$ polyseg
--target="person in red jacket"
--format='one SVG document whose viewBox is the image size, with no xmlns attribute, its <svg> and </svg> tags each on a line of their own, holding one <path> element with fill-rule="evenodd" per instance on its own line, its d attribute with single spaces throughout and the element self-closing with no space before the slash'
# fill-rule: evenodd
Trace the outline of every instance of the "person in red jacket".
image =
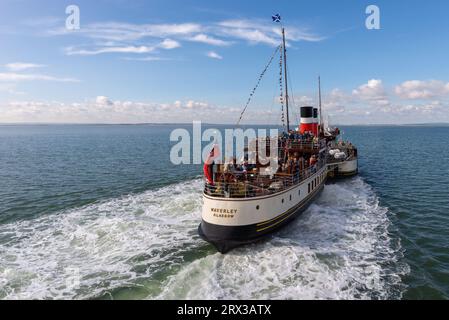
<svg viewBox="0 0 449 320">
<path fill-rule="evenodd" d="M 219 152 L 218 145 L 214 145 L 214 146 L 208 156 L 203 167 L 203 171 L 208 184 L 213 185 L 214 185 L 213 172 L 214 159 L 215 159 L 219 156 Z"/>
</svg>

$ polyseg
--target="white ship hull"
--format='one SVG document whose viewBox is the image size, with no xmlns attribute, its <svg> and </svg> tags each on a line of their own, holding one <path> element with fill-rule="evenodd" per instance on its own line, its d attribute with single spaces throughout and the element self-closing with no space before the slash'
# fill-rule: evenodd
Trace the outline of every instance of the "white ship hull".
<svg viewBox="0 0 449 320">
<path fill-rule="evenodd" d="M 257 241 L 266 235 L 284 226 L 303 212 L 320 192 L 323 188 L 327 177 L 327 166 L 324 166 L 308 178 L 296 185 L 281 192 L 265 196 L 250 198 L 239 199 L 233 198 L 220 198 L 212 197 L 206 194 L 203 195 L 204 202 L 202 214 L 202 222 L 199 228 L 199 234 L 207 241 L 213 244 L 220 252 L 224 253 L 240 245 Z"/>
<path fill-rule="evenodd" d="M 358 174 L 358 160 L 356 157 L 355 159 L 349 160 L 344 161 L 339 163 L 329 165 L 329 175 L 334 178 L 341 178 L 350 177 Z"/>
<path fill-rule="evenodd" d="M 358 173 L 358 162 L 357 157 L 356 159 L 345 161 L 342 163 L 338 165 L 338 174 L 344 176 L 350 176 L 354 175 Z"/>
</svg>

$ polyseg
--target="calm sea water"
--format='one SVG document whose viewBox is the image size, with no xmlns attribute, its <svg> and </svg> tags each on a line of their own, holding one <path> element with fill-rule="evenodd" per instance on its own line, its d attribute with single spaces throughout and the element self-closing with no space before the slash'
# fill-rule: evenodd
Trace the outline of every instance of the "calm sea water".
<svg viewBox="0 0 449 320">
<path fill-rule="evenodd" d="M 152 299 L 193 298 L 208 299 L 445 299 L 449 297 L 449 145 L 449 127 L 343 127 L 344 136 L 359 146 L 361 176 L 327 185 L 319 199 L 296 221 L 266 241 L 236 250 L 227 255 L 218 254 L 197 236 L 196 229 L 200 220 L 202 183 L 200 166 L 173 166 L 169 161 L 171 126 L 144 125 L 136 126 L 0 126 L 0 298 Z"/>
</svg>

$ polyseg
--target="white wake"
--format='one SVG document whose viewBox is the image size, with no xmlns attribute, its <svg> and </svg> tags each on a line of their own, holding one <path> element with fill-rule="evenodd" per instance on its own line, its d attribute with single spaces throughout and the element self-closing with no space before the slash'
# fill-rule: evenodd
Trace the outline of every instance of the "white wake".
<svg viewBox="0 0 449 320">
<path fill-rule="evenodd" d="M 400 245 L 389 233 L 390 222 L 387 209 L 382 207 L 371 188 L 359 178 L 335 184 L 327 185 L 319 199 L 298 219 L 285 229 L 264 242 L 238 249 L 226 255 L 218 254 L 197 236 L 196 229 L 200 220 L 202 183 L 200 179 L 180 183 L 152 191 L 120 198 L 26 221 L 12 223 L 0 226 L 0 298 L 7 299 L 87 299 L 91 298 L 204 299 L 368 299 L 399 298 L 401 293 L 400 275 L 408 271 L 400 262 Z"/>
</svg>

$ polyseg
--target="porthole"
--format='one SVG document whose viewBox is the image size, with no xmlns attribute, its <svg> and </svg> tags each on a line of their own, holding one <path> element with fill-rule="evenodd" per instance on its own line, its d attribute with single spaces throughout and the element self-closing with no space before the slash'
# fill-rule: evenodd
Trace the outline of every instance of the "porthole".
<svg viewBox="0 0 449 320">
<path fill-rule="evenodd" d="M 256 210 L 259 210 L 260 208 L 260 206 L 258 204 L 256 207 Z"/>
</svg>

